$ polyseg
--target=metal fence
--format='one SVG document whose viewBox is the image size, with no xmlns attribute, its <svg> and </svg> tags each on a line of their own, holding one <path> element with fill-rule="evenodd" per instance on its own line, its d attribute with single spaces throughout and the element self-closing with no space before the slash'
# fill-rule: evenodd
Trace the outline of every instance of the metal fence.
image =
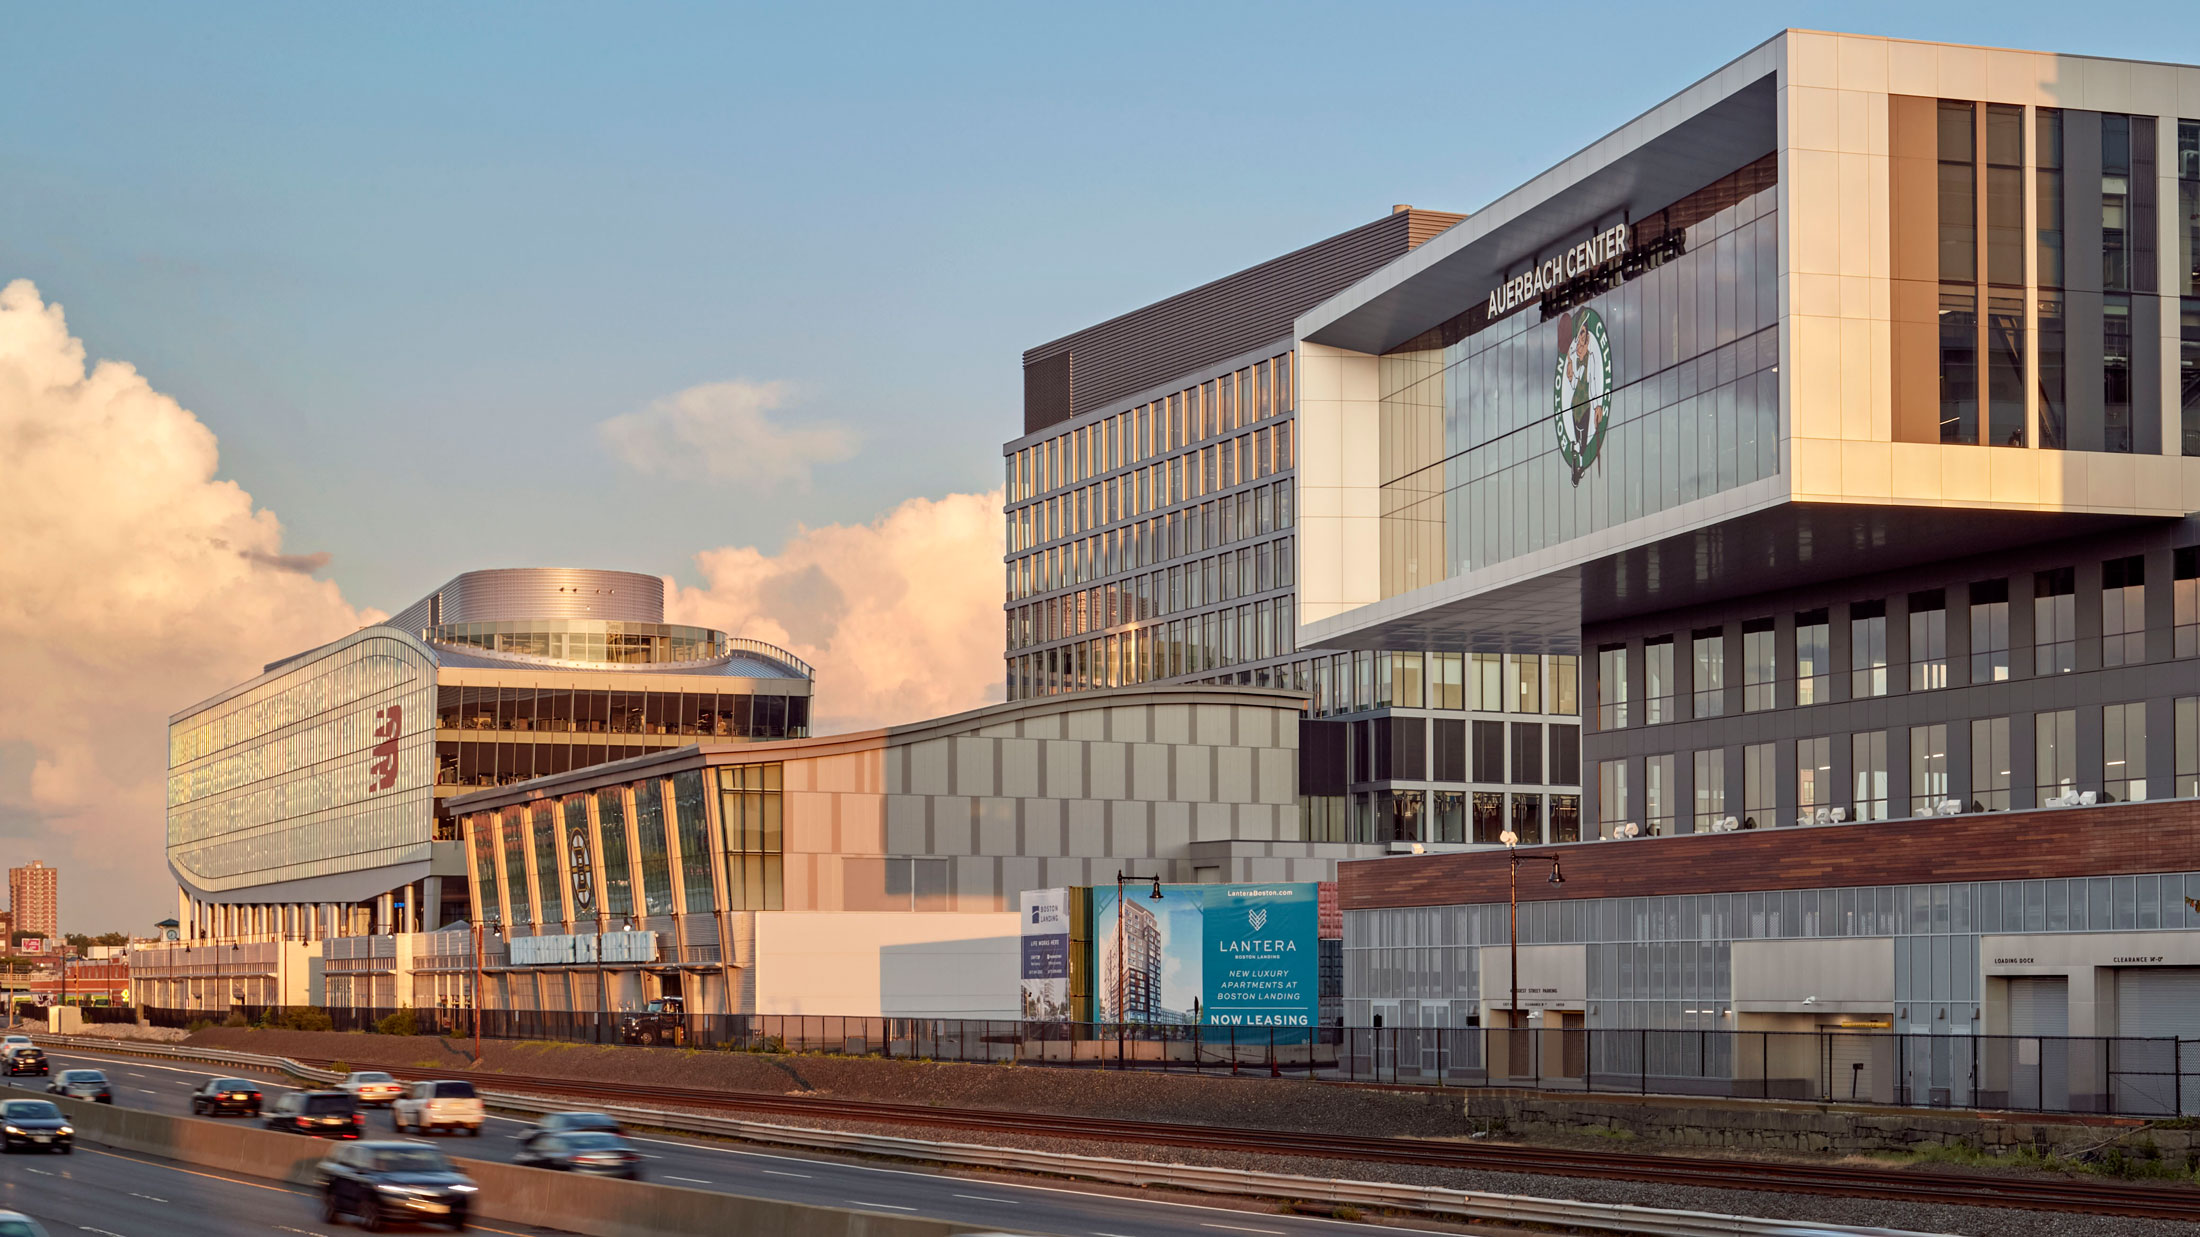
<svg viewBox="0 0 2200 1237">
<path fill-rule="evenodd" d="M 1240 1074 L 1418 1086 L 1864 1103 L 1906 1106 L 2165 1116 L 2200 1115 L 2200 1039 L 1917 1035 L 1886 1032 L 1782 1032 L 1581 1028 L 1274 1028 L 781 1015 L 657 1015 L 579 1011 L 483 1010 L 480 1030 L 484 1038 L 657 1045 L 758 1052 L 815 1052 L 911 1059 Z M 475 1019 L 470 1009 L 319 1009 L 336 1031 L 373 1031 L 394 1013 L 411 1012 L 417 1033 L 470 1037 Z M 222 1021 L 234 1013 L 253 1025 L 319 1024 L 319 1018 L 276 1007 L 241 1006 L 232 1011 L 143 1010 L 148 1022 L 165 1027 Z"/>
</svg>

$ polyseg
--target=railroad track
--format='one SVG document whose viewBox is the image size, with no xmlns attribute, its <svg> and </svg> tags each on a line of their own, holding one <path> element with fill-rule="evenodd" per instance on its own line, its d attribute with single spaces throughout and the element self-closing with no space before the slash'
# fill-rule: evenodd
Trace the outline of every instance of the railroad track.
<svg viewBox="0 0 2200 1237">
<path fill-rule="evenodd" d="M 2200 1223 L 2200 1189 L 2170 1185 L 2127 1184 L 1772 1162 L 1740 1161 L 1402 1138 L 1345 1136 L 1247 1128 L 1071 1117 L 997 1110 L 958 1110 L 916 1105 L 498 1075 L 499 1083 L 547 1096 L 852 1122 L 911 1126 L 1139 1146 L 1157 1146 L 1274 1156 L 1282 1155 L 1484 1171 L 1595 1178 L 1711 1188 L 1876 1198 L 1923 1204 L 2018 1208 Z M 453 1074 L 391 1068 L 398 1077 L 416 1080 Z M 302 1059 L 324 1067 L 329 1059 Z"/>
</svg>

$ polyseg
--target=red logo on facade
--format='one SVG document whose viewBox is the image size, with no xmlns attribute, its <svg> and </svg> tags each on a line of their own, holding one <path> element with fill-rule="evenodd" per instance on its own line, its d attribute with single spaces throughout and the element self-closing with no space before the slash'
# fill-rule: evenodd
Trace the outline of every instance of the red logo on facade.
<svg viewBox="0 0 2200 1237">
<path fill-rule="evenodd" d="M 377 742 L 372 750 L 374 760 L 370 767 L 370 792 L 386 791 L 394 788 L 398 775 L 399 756 L 398 743 L 402 730 L 402 706 L 393 704 L 377 711 L 375 735 Z"/>
</svg>

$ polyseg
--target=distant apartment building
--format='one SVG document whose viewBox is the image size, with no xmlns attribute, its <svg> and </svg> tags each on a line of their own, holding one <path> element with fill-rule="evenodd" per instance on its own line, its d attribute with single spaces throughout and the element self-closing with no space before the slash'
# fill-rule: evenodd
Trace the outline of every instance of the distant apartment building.
<svg viewBox="0 0 2200 1237">
<path fill-rule="evenodd" d="M 58 870 L 44 865 L 42 861 L 35 861 L 29 866 L 11 868 L 9 872 L 10 902 L 13 930 L 54 939 L 59 936 L 58 907 Z"/>
<path fill-rule="evenodd" d="M 1336 432 L 1309 438 L 1297 414 L 1301 398 L 1352 398 L 1373 419 L 1378 391 L 1304 391 L 1295 350 L 1295 318 L 1444 233 L 1464 216 L 1399 207 L 1389 216 L 1026 351 L 1023 435 L 1005 444 L 1005 681 L 1009 700 L 1150 684 L 1226 684 L 1300 691 L 1311 701 L 1301 745 L 1298 836 L 1308 842 L 1379 844 L 1401 850 L 1497 844 L 1508 829 L 1533 842 L 1580 838 L 1579 677 L 1573 632 L 1556 623 L 1548 647 L 1417 637 L 1382 645 L 1300 647 L 1302 516 L 1327 521 L 1341 513 L 1300 500 L 1334 494 L 1340 454 L 1365 439 Z"/>
</svg>

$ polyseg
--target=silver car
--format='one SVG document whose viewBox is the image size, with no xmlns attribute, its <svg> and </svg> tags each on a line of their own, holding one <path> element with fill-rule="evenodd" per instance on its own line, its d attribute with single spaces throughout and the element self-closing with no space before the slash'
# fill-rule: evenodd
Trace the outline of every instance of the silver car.
<svg viewBox="0 0 2200 1237">
<path fill-rule="evenodd" d="M 0 1210 L 0 1237 L 49 1237 L 48 1230 L 33 1218 L 20 1212 L 9 1210 Z"/>
</svg>

